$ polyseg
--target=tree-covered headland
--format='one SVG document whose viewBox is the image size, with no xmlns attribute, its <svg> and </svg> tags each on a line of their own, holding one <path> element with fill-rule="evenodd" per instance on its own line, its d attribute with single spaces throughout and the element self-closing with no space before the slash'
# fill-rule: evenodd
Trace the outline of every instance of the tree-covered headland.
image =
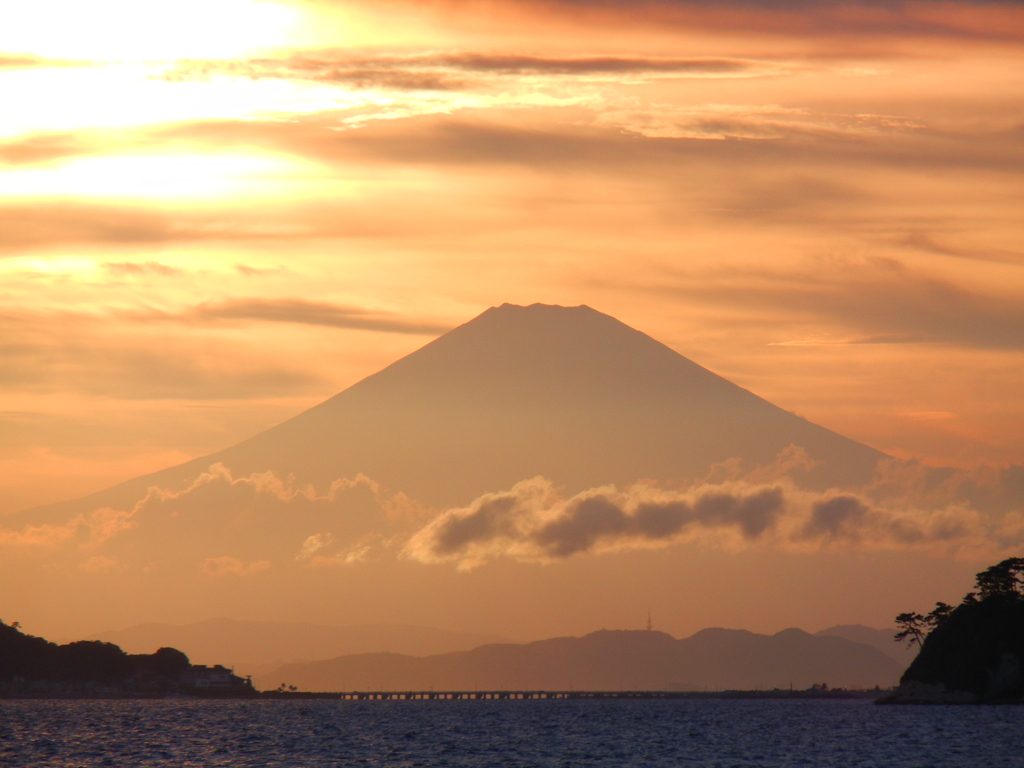
<svg viewBox="0 0 1024 768">
<path fill-rule="evenodd" d="M 151 654 L 127 654 L 117 645 L 99 641 L 78 641 L 60 645 L 22 632 L 17 622 L 10 625 L 0 621 L 0 696 L 70 696 L 233 695 L 255 694 L 250 682 L 219 666 L 192 665 L 186 654 L 174 648 L 161 648 Z"/>
<path fill-rule="evenodd" d="M 1024 558 L 1014 557 L 1002 561 L 977 574 L 976 587 L 955 607 L 939 602 L 929 614 L 901 613 L 896 620 L 900 628 L 895 638 L 918 644 L 921 651 L 905 672 L 896 691 L 884 699 L 883 703 L 964 703 L 1024 700 Z"/>
</svg>

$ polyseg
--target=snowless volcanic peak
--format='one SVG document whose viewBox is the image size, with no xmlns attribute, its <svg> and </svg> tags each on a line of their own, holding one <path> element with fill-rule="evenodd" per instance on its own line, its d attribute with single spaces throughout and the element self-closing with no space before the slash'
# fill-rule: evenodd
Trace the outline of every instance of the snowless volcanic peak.
<svg viewBox="0 0 1024 768">
<path fill-rule="evenodd" d="M 506 489 L 521 480 L 542 474 L 569 493 L 609 483 L 630 484 L 644 477 L 679 482 L 704 476 L 714 464 L 736 458 L 748 469 L 771 462 L 790 445 L 803 447 L 815 464 L 795 477 L 806 486 L 820 488 L 864 483 L 883 454 L 795 416 L 716 375 L 641 332 L 587 306 L 503 305 L 489 310 L 317 406 L 236 446 L 88 497 L 89 506 L 130 504 L 151 486 L 178 488 L 218 461 L 237 476 L 269 470 L 320 486 L 360 473 L 432 506 L 463 505 L 484 492 Z M 66 511 L 68 502 L 50 509 Z"/>
</svg>

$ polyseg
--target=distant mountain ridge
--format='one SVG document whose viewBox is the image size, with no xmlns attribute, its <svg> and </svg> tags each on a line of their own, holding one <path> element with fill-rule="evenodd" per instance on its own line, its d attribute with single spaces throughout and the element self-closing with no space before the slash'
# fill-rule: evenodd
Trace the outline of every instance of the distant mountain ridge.
<svg viewBox="0 0 1024 768">
<path fill-rule="evenodd" d="M 418 658 L 392 653 L 363 654 L 310 663 L 286 665 L 256 679 L 258 688 L 273 688 L 283 683 L 311 691 L 350 690 L 663 690 L 708 690 L 778 688 L 804 689 L 823 682 L 832 687 L 887 687 L 896 684 L 902 670 L 898 663 L 873 647 L 836 637 L 814 636 L 796 628 L 767 636 L 740 630 L 706 629 L 680 641 L 665 633 L 648 630 L 601 630 L 580 638 L 564 637 L 517 645 L 487 645 L 468 651 Z"/>
<path fill-rule="evenodd" d="M 137 625 L 123 630 L 99 633 L 87 639 L 114 643 L 131 653 L 150 653 L 157 648 L 169 646 L 181 649 L 198 664 L 229 663 L 242 675 L 258 675 L 288 662 L 311 661 L 343 655 L 373 652 L 389 652 L 420 656 L 470 649 L 486 644 L 515 642 L 509 638 L 493 635 L 449 631 L 435 628 L 409 625 L 371 625 L 333 626 L 293 622 L 247 621 L 217 618 L 186 625 L 174 625 L 155 623 Z"/>
<path fill-rule="evenodd" d="M 642 478 L 681 479 L 702 477 L 714 463 L 739 457 L 749 467 L 767 464 L 791 444 L 805 448 L 816 464 L 799 478 L 811 488 L 864 484 L 884 454 L 785 411 L 704 368 L 643 333 L 588 306 L 508 305 L 494 307 L 315 407 L 234 446 L 187 463 L 128 481 L 81 499 L 41 507 L 9 517 L 7 521 L 60 522 L 72 514 L 104 507 L 128 509 L 153 485 L 177 490 L 219 461 L 237 476 L 269 470 L 323 487 L 336 479 L 363 474 L 435 507 L 464 504 L 481 493 L 506 488 L 523 479 L 541 475 L 572 492 L 609 483 L 630 484 Z"/>
</svg>

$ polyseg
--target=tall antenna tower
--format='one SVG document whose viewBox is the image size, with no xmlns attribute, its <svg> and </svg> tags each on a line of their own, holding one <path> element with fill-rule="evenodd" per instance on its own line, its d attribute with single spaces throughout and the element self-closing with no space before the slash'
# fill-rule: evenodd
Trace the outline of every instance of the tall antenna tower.
<svg viewBox="0 0 1024 768">
<path fill-rule="evenodd" d="M 649 608 L 647 617 L 646 628 L 647 631 L 652 631 L 653 627 L 650 610 Z"/>
</svg>

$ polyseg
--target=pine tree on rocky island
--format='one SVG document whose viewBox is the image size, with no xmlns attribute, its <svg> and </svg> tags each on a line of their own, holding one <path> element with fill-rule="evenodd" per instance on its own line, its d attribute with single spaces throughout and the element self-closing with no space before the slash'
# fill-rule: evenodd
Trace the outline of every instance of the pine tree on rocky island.
<svg viewBox="0 0 1024 768">
<path fill-rule="evenodd" d="M 896 691 L 883 699 L 881 703 L 968 703 L 1024 699 L 1024 558 L 1013 557 L 1004 560 L 977 574 L 975 590 L 968 593 L 956 608 L 941 602 L 929 614 L 903 613 L 895 618 L 900 630 L 894 638 L 918 644 L 921 650 L 904 674 Z"/>
</svg>

